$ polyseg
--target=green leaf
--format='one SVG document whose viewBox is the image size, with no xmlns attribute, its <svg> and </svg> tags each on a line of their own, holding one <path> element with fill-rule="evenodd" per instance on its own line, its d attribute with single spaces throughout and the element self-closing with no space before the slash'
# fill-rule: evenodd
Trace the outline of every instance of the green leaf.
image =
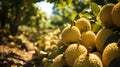
<svg viewBox="0 0 120 67">
<path fill-rule="evenodd" d="M 80 17 L 83 17 L 88 19 L 92 18 L 92 15 L 88 13 L 84 13 L 83 15 L 81 12 Z"/>
<path fill-rule="evenodd" d="M 64 9 L 63 8 L 61 4 L 57 4 L 57 8 L 60 10 Z"/>
<path fill-rule="evenodd" d="M 91 10 L 92 10 L 94 15 L 97 16 L 98 16 L 99 10 L 100 12 L 100 7 L 95 3 L 91 2 L 90 4 Z"/>
<path fill-rule="evenodd" d="M 81 15 L 80 14 L 76 14 L 75 18 L 73 19 L 75 20 L 79 19 Z"/>
<path fill-rule="evenodd" d="M 71 17 L 71 20 L 74 20 L 77 15 L 77 13 L 73 13 Z"/>
<path fill-rule="evenodd" d="M 67 0 L 67 2 L 69 5 L 72 1 L 73 0 Z"/>
<path fill-rule="evenodd" d="M 96 33 L 97 32 L 101 29 L 102 26 L 101 25 L 99 22 L 95 22 L 97 23 L 93 24 L 93 28 L 92 31 Z"/>
</svg>

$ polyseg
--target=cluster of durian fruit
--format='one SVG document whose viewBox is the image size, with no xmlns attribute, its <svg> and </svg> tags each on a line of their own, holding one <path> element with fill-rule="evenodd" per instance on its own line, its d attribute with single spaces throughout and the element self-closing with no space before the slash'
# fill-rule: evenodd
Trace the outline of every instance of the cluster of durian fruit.
<svg viewBox="0 0 120 67">
<path fill-rule="evenodd" d="M 66 50 L 62 53 L 56 56 L 53 60 L 52 65 L 51 63 L 50 67 L 120 67 L 120 29 L 120 2 L 116 3 L 118 4 L 113 4 L 109 3 L 103 6 L 100 11 L 98 17 L 100 19 L 101 23 L 103 26 L 97 33 L 93 32 L 92 29 L 93 28 L 89 20 L 85 18 L 82 17 L 78 19 L 75 21 L 75 25 L 72 24 L 67 26 L 62 30 L 61 35 L 61 40 L 64 45 L 67 46 Z"/>
</svg>

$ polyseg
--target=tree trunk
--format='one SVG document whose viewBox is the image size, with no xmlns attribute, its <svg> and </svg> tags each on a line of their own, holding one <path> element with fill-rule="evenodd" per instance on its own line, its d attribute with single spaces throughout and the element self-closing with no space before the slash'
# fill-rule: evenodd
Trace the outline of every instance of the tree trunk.
<svg viewBox="0 0 120 67">
<path fill-rule="evenodd" d="M 18 26 L 19 26 L 18 22 L 16 22 L 12 21 L 11 23 L 10 21 L 10 32 L 14 37 L 18 32 Z"/>
</svg>

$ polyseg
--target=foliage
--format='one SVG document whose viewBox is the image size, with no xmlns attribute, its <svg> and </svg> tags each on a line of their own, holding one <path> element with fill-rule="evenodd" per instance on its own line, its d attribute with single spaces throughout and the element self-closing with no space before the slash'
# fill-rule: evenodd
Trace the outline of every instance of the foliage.
<svg viewBox="0 0 120 67">
<path fill-rule="evenodd" d="M 18 28 L 19 24 L 25 24 L 31 26 L 39 26 L 41 18 L 42 19 L 46 19 L 46 17 L 43 12 L 40 11 L 35 5 L 35 3 L 40 1 L 42 0 L 28 0 L 30 1 L 26 0 L 18 0 L 20 1 L 14 0 L 4 0 L 0 1 L 1 4 L 0 5 L 1 11 L 0 9 L 1 14 L 0 12 L 1 16 L 1 28 L 5 28 L 5 23 L 8 23 L 9 25 L 8 29 L 9 28 L 12 35 L 16 35 L 17 31 L 18 33 Z"/>
<path fill-rule="evenodd" d="M 52 24 L 55 24 L 59 26 L 63 25 L 64 23 L 70 23 L 71 20 L 74 20 L 76 16 L 81 12 L 84 12 L 89 7 L 88 4 L 84 1 L 83 0 L 78 0 L 77 2 L 76 0 L 67 0 L 67 1 L 63 1 L 63 0 L 60 1 L 57 1 L 55 2 L 55 5 L 53 9 L 54 11 L 53 13 L 56 15 L 56 14 L 59 15 L 60 18 L 58 19 L 59 21 L 54 21 L 54 19 L 52 19 Z M 52 18 L 56 17 L 56 16 L 53 16 Z M 63 19 L 61 20 L 61 18 Z M 52 2 L 52 1 L 51 1 Z M 58 17 L 58 16 L 57 17 Z M 61 21 L 60 21 L 61 20 Z"/>
<path fill-rule="evenodd" d="M 70 23 L 71 20 L 76 20 L 74 19 L 79 18 L 79 16 L 84 17 L 88 19 L 93 23 L 93 22 L 95 23 L 97 19 L 96 18 L 98 13 L 100 9 L 99 5 L 100 6 L 102 6 L 106 3 L 104 2 L 107 1 L 109 3 L 117 3 L 117 0 L 102 0 L 103 1 L 99 0 L 65 0 L 67 1 L 61 0 L 28 0 L 30 1 L 26 0 L 22 0 L 18 1 L 14 0 L 1 0 L 0 2 L 0 6 L 1 26 L 2 29 L 5 28 L 7 22 L 10 25 L 7 25 L 8 29 L 10 29 L 11 34 L 14 35 L 18 32 L 19 23 L 21 25 L 26 25 L 36 27 L 38 29 L 49 29 L 47 28 L 53 29 L 59 26 L 61 26 L 65 24 L 66 23 Z M 35 4 L 38 2 L 42 2 L 40 1 L 46 1 L 50 3 L 54 3 L 53 12 L 54 15 L 49 18 L 46 16 L 44 12 L 43 12 L 39 9 L 38 8 Z"/>
</svg>

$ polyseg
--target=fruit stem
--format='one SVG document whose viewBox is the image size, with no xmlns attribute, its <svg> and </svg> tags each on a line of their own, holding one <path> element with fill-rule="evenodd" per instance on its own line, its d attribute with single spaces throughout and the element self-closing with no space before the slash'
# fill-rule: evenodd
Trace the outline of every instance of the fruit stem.
<svg viewBox="0 0 120 67">
<path fill-rule="evenodd" d="M 89 54 L 91 51 L 91 47 L 90 47 L 88 48 L 87 49 L 87 56 L 89 56 Z"/>
<path fill-rule="evenodd" d="M 73 21 L 71 19 L 71 28 L 73 25 Z"/>
<path fill-rule="evenodd" d="M 63 58 L 65 58 L 65 53 L 63 51 Z"/>
<path fill-rule="evenodd" d="M 81 18 L 80 14 L 79 16 L 79 20 Z"/>
<path fill-rule="evenodd" d="M 89 47 L 87 49 L 89 53 L 93 50 L 90 50 L 93 48 Z"/>
<path fill-rule="evenodd" d="M 82 44 L 82 40 L 83 39 L 79 38 L 78 44 Z"/>
<path fill-rule="evenodd" d="M 88 57 L 90 52 L 90 51 L 88 49 L 87 54 Z"/>
<path fill-rule="evenodd" d="M 75 21 L 71 20 L 71 27 L 75 25 Z"/>
</svg>

